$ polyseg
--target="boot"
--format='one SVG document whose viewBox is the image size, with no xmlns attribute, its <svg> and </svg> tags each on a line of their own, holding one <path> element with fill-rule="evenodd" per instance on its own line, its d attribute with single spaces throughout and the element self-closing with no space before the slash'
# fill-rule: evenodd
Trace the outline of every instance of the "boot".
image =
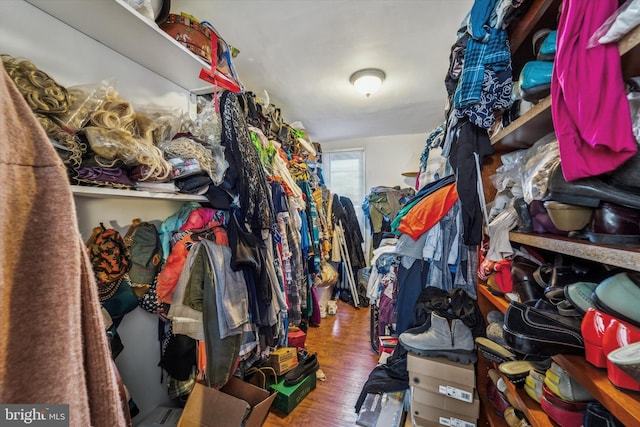
<svg viewBox="0 0 640 427">
<path fill-rule="evenodd" d="M 422 333 L 414 334 L 406 332 L 400 334 L 399 339 L 400 344 L 410 352 L 423 356 L 432 357 L 446 357 L 454 362 L 467 363 L 474 363 L 477 359 L 474 340 L 470 329 L 459 319 L 453 319 L 450 325 L 449 320 L 439 315 L 436 311 L 431 312 L 431 325 L 429 329 Z"/>
</svg>

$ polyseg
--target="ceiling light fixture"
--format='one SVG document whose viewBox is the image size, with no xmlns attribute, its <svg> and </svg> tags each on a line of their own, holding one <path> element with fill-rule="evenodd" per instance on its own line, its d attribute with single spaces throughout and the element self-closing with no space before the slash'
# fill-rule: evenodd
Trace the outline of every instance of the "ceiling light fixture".
<svg viewBox="0 0 640 427">
<path fill-rule="evenodd" d="M 379 69 L 370 68 L 357 71 L 352 74 L 350 78 L 350 82 L 355 88 L 359 92 L 367 97 L 375 93 L 380 89 L 385 78 L 385 73 Z"/>
</svg>

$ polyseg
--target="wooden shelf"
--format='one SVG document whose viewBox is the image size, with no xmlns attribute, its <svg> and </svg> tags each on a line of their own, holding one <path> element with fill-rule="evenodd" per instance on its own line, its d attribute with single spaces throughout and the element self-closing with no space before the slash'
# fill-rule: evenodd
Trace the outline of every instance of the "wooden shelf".
<svg viewBox="0 0 640 427">
<path fill-rule="evenodd" d="M 636 426 L 640 425 L 640 393 L 625 392 L 615 387 L 608 379 L 606 369 L 600 369 L 590 365 L 582 356 L 568 355 L 557 355 L 552 359 L 588 390 L 593 396 L 596 399 L 606 407 L 626 426 Z"/>
<path fill-rule="evenodd" d="M 553 125 L 551 113 L 551 97 L 549 96 L 540 101 L 529 110 L 509 125 L 491 137 L 491 142 L 497 151 L 509 151 L 517 149 L 527 148 L 544 136 L 553 131 Z"/>
<path fill-rule="evenodd" d="M 481 406 L 481 411 L 482 413 L 480 419 L 481 421 L 484 417 L 490 426 L 497 427 L 504 427 L 508 426 L 504 418 L 499 415 L 494 409 L 492 405 L 488 400 L 484 394 L 480 394 Z"/>
<path fill-rule="evenodd" d="M 158 27 L 156 23 L 140 15 L 123 0 L 93 0 L 89 1 L 67 0 L 26 0 L 31 4 L 79 31 L 181 87 L 195 94 L 213 93 L 213 87 L 199 78 L 200 69 L 212 67 L 187 49 Z"/>
<path fill-rule="evenodd" d="M 622 39 L 618 41 L 618 46 L 621 56 L 624 56 L 629 53 L 633 49 L 634 49 L 640 45 L 640 25 L 639 25 L 625 35 Z"/>
<path fill-rule="evenodd" d="M 509 305 L 509 301 L 501 297 L 494 295 L 488 290 L 487 286 L 479 284 L 477 290 L 479 295 L 482 295 L 486 301 L 490 304 L 490 308 L 494 308 L 504 313 L 505 313 Z M 482 308 L 481 306 L 481 311 L 483 311 Z"/>
<path fill-rule="evenodd" d="M 588 241 L 579 240 L 548 234 L 531 234 L 516 232 L 510 232 L 510 241 L 568 255 L 592 261 L 599 262 L 609 265 L 636 271 L 640 271 L 640 248 L 636 247 L 624 247 L 595 244 Z"/>
<path fill-rule="evenodd" d="M 208 200 L 205 196 L 184 194 L 162 193 L 132 190 L 96 187 L 73 185 L 70 186 L 74 195 L 79 197 L 96 198 L 123 198 L 130 199 L 134 198 L 139 199 L 149 199 L 160 200 L 179 201 L 188 202 L 186 201 L 208 202 Z"/>
<path fill-rule="evenodd" d="M 544 18 L 547 13 L 556 14 L 558 6 L 561 2 L 558 0 L 534 0 L 529 7 L 529 9 L 512 29 L 509 34 L 510 47 L 512 52 L 517 52 L 524 44 L 525 40 L 530 39 L 533 34 L 535 29 L 541 25 Z"/>
<path fill-rule="evenodd" d="M 548 415 L 543 411 L 539 403 L 534 400 L 525 392 L 523 388 L 518 388 L 501 373 L 500 374 L 507 387 L 508 391 L 512 394 L 532 426 L 537 427 L 550 427 L 555 425 L 550 419 Z"/>
<path fill-rule="evenodd" d="M 637 26 L 623 37 L 618 43 L 618 46 L 622 60 L 621 63 L 624 78 L 627 78 L 640 75 L 640 26 Z"/>
</svg>

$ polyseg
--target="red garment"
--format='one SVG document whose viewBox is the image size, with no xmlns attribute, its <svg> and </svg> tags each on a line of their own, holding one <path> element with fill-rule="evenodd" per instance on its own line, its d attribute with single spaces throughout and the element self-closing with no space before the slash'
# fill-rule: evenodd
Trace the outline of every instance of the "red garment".
<svg viewBox="0 0 640 427">
<path fill-rule="evenodd" d="M 162 269 L 158 275 L 157 282 L 156 292 L 158 299 L 161 303 L 166 303 L 171 304 L 174 291 L 188 254 L 188 251 L 195 242 L 192 238 L 192 234 L 187 234 L 174 245 Z"/>
<path fill-rule="evenodd" d="M 567 181 L 612 171 L 634 155 L 637 149 L 632 129 L 630 111 L 623 84 L 619 51 L 616 43 L 587 48 L 588 40 L 594 32 L 617 8 L 618 0 L 585 1 L 581 0 L 563 0 L 557 36 L 557 51 L 554 64 L 551 87 L 553 123 L 558 141 L 563 174 Z"/>
<path fill-rule="evenodd" d="M 437 190 L 420 201 L 413 207 L 408 212 L 401 220 L 398 229 L 401 233 L 409 235 L 415 241 L 424 233 L 430 229 L 443 218 L 446 213 L 448 212 L 458 199 L 458 194 L 454 182 Z"/>
<path fill-rule="evenodd" d="M 208 223 L 212 220 L 217 212 L 217 210 L 210 208 L 197 208 L 190 213 L 186 222 L 180 227 L 180 231 L 201 229 L 206 227 Z"/>
<path fill-rule="evenodd" d="M 157 282 L 156 292 L 159 302 L 171 304 L 174 291 L 183 268 L 189 251 L 194 244 L 201 240 L 201 233 L 196 234 L 188 233 L 173 246 L 169 255 L 162 269 L 158 275 Z M 214 233 L 215 242 L 221 245 L 229 246 L 228 237 L 226 231 L 219 222 L 211 221 L 203 227 Z"/>
</svg>

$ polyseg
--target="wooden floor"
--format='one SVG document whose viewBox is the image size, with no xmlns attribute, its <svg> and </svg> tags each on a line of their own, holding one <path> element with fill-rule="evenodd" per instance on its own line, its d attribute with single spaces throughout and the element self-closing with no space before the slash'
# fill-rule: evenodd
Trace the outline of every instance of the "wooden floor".
<svg viewBox="0 0 640 427">
<path fill-rule="evenodd" d="M 318 354 L 320 368 L 327 377 L 327 381 L 317 381 L 317 388 L 308 395 L 288 416 L 278 412 L 271 412 L 263 426 L 269 427 L 290 426 L 297 427 L 338 427 L 355 426 L 356 416 L 354 405 L 370 373 L 377 363 L 378 357 L 371 349 L 369 337 L 369 307 L 357 309 L 339 300 L 337 315 L 329 315 L 322 320 L 320 327 L 310 327 L 307 334 L 306 343 L 307 351 Z"/>
</svg>

